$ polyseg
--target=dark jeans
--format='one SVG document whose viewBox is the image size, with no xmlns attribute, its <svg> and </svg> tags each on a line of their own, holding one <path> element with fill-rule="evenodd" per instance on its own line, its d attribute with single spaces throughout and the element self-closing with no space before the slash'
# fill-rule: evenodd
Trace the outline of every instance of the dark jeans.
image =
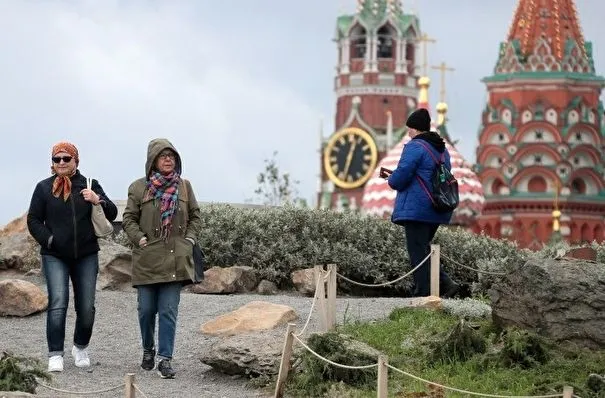
<svg viewBox="0 0 605 398">
<path fill-rule="evenodd" d="M 439 224 L 428 223 L 415 221 L 406 221 L 404 225 L 408 255 L 413 269 L 430 254 L 430 245 L 439 227 Z M 413 296 L 418 297 L 428 296 L 430 293 L 430 258 L 413 274 L 415 285 Z M 452 281 L 443 269 L 443 260 L 440 263 L 440 294 L 443 294 L 443 289 L 452 285 Z"/>
<path fill-rule="evenodd" d="M 49 301 L 47 311 L 46 333 L 49 352 L 49 356 L 63 355 L 64 351 L 66 316 L 69 300 L 69 279 L 72 283 L 76 316 L 74 335 L 74 345 L 79 348 L 86 348 L 89 344 L 92 334 L 95 317 L 95 297 L 98 268 L 98 254 L 96 253 L 77 260 L 68 261 L 60 259 L 51 255 L 42 255 L 42 264 L 47 286 Z"/>
<path fill-rule="evenodd" d="M 161 283 L 137 286 L 138 296 L 138 314 L 143 348 L 147 350 L 155 348 L 155 342 L 154 335 L 156 320 L 156 314 L 159 314 L 158 337 L 158 357 L 161 359 L 171 359 L 173 355 L 177 319 L 178 315 L 178 308 L 180 301 L 180 294 L 182 286 L 182 282 L 175 282 L 173 283 Z"/>
</svg>

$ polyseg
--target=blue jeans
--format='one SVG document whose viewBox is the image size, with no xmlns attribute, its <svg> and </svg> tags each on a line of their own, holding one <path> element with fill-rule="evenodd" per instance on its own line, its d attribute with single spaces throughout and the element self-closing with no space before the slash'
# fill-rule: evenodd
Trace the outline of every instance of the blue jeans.
<svg viewBox="0 0 605 398">
<path fill-rule="evenodd" d="M 73 342 L 75 346 L 82 349 L 88 347 L 92 334 L 95 316 L 95 302 L 96 284 L 99 265 L 97 253 L 75 260 L 65 260 L 49 255 L 42 255 L 42 265 L 47 287 L 49 301 L 47 311 L 46 333 L 49 352 L 49 356 L 64 355 L 64 348 L 66 317 L 67 310 L 69 303 L 69 278 L 72 282 L 76 318 Z"/>
<path fill-rule="evenodd" d="M 178 308 L 180 301 L 180 294 L 182 286 L 181 282 L 161 283 L 137 286 L 138 296 L 138 313 L 143 349 L 147 350 L 154 349 L 155 345 L 155 340 L 154 335 L 156 320 L 156 314 L 159 315 L 158 334 L 158 349 L 157 353 L 159 359 L 171 359 L 173 354 L 178 313 Z"/>
</svg>

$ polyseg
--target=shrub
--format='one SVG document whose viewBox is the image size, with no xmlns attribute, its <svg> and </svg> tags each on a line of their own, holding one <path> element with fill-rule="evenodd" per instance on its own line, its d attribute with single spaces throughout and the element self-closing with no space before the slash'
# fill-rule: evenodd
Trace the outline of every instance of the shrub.
<svg viewBox="0 0 605 398">
<path fill-rule="evenodd" d="M 321 264 L 336 263 L 339 273 L 353 280 L 370 284 L 382 283 L 396 279 L 411 269 L 405 245 L 404 229 L 387 221 L 350 212 L 340 213 L 332 211 L 289 206 L 258 208 L 239 208 L 225 204 L 211 204 L 200 207 L 204 227 L 199 239 L 207 257 L 208 266 L 222 266 L 244 265 L 254 267 L 261 277 L 276 283 L 282 289 L 290 286 L 290 276 L 293 271 Z M 443 227 L 438 230 L 435 242 L 441 245 L 441 253 L 444 267 L 457 281 L 473 286 L 475 293 L 484 294 L 497 276 L 480 275 L 464 266 L 496 272 L 511 272 L 533 254 L 527 250 L 521 250 L 508 241 L 492 239 L 484 235 L 477 235 L 458 227 Z M 413 280 L 409 277 L 391 286 L 372 289 L 354 287 L 356 294 L 410 294 Z M 339 279 L 339 293 L 352 292 L 353 286 Z M 122 231 L 114 239 L 121 244 L 130 245 Z M 605 257 L 605 245 L 598 248 L 601 258 Z"/>
<path fill-rule="evenodd" d="M 17 356 L 7 352 L 3 352 L 0 358 L 0 391 L 19 391 L 34 394 L 38 383 L 36 377 L 49 381 L 51 376 L 42 369 L 40 362 L 36 359 Z"/>
</svg>

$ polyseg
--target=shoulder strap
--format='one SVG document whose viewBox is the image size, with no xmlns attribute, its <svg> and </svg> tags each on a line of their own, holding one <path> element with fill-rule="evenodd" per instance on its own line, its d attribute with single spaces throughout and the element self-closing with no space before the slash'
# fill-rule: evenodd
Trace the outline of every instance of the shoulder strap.
<svg viewBox="0 0 605 398">
<path fill-rule="evenodd" d="M 440 163 L 440 162 L 435 156 L 428 146 L 420 140 L 416 141 L 425 148 L 425 149 L 430 155 L 437 165 L 441 164 Z M 441 156 L 441 160 L 443 163 L 445 156 L 445 151 L 444 151 Z"/>
</svg>

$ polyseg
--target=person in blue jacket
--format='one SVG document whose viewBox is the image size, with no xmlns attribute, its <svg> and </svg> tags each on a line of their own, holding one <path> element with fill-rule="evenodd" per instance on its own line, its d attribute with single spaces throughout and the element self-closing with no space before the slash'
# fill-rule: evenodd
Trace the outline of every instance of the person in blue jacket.
<svg viewBox="0 0 605 398">
<path fill-rule="evenodd" d="M 391 221 L 404 227 L 408 252 L 412 266 L 415 267 L 429 255 L 431 243 L 440 225 L 449 223 L 453 212 L 438 212 L 434 209 L 430 194 L 431 186 L 431 177 L 437 165 L 436 161 L 443 157 L 447 169 L 451 171 L 450 155 L 446 148 L 444 140 L 435 132 L 430 131 L 431 117 L 426 109 L 420 108 L 412 113 L 406 122 L 411 140 L 405 146 L 397 167 L 390 175 L 382 173 L 383 178 L 388 178 L 388 185 L 397 192 Z M 418 297 L 430 295 L 430 261 L 427 260 L 414 274 L 415 287 L 413 295 Z M 460 287 L 444 271 L 441 263 L 440 272 L 440 291 L 443 297 L 453 297 Z"/>
</svg>

